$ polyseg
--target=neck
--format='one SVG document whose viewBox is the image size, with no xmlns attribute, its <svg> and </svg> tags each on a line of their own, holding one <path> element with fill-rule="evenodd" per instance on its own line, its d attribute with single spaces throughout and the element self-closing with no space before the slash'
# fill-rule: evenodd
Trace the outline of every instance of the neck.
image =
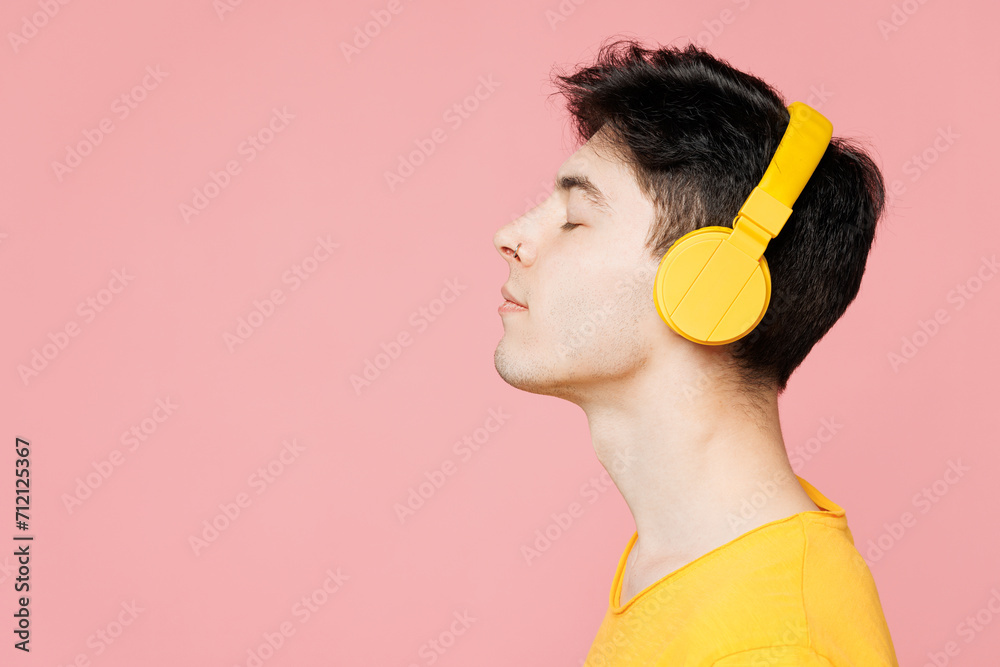
<svg viewBox="0 0 1000 667">
<path fill-rule="evenodd" d="M 694 354 L 679 365 L 673 360 L 668 371 L 652 362 L 626 380 L 619 379 L 602 397 L 599 390 L 580 403 L 588 418 L 595 453 L 622 494 L 634 518 L 638 535 L 630 560 L 642 565 L 661 563 L 683 564 L 765 523 L 799 512 L 817 509 L 796 479 L 786 455 L 779 421 L 776 390 L 765 394 L 752 403 L 729 383 L 712 381 L 722 375 L 711 362 L 716 356 Z"/>
</svg>

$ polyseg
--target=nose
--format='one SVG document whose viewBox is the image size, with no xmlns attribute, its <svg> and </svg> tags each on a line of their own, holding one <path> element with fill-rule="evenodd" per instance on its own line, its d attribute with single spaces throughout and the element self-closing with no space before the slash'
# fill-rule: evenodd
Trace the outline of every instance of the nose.
<svg viewBox="0 0 1000 667">
<path fill-rule="evenodd" d="M 539 229 L 542 223 L 542 206 L 536 206 L 498 230 L 495 234 L 493 240 L 494 246 L 504 259 L 512 263 L 519 262 L 525 267 L 532 263 L 537 252 Z"/>
<path fill-rule="evenodd" d="M 496 232 L 493 239 L 494 246 L 504 259 L 510 262 L 524 262 L 524 241 L 515 241 L 517 228 L 514 223 L 510 223 Z"/>
</svg>

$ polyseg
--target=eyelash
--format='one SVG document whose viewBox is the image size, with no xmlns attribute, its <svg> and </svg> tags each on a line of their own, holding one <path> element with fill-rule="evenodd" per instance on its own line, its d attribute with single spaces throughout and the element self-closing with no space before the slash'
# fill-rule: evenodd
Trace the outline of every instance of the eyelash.
<svg viewBox="0 0 1000 667">
<path fill-rule="evenodd" d="M 562 227 L 562 229 L 567 230 L 567 231 L 580 226 L 582 225 L 566 222 Z"/>
</svg>

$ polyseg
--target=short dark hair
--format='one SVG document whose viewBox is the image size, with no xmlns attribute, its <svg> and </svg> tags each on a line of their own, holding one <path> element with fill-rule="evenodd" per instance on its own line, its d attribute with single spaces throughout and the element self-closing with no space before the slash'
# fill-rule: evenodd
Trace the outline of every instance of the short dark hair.
<svg viewBox="0 0 1000 667">
<path fill-rule="evenodd" d="M 642 192 L 655 204 L 656 218 L 645 244 L 654 258 L 661 258 L 677 238 L 694 229 L 711 225 L 732 227 L 735 214 L 762 177 L 790 120 L 786 102 L 772 87 L 760 79 L 736 69 L 697 46 L 646 48 L 629 38 L 602 44 L 595 63 L 568 75 L 555 75 L 556 94 L 565 95 L 577 138 L 585 143 L 605 125 L 613 156 L 630 167 Z M 772 282 L 771 302 L 763 319 L 750 334 L 726 346 L 745 388 L 777 387 L 779 395 L 785 389 L 789 376 L 856 298 L 885 200 L 885 186 L 880 170 L 857 141 L 834 137 L 795 205 L 791 217 L 765 251 Z"/>
</svg>

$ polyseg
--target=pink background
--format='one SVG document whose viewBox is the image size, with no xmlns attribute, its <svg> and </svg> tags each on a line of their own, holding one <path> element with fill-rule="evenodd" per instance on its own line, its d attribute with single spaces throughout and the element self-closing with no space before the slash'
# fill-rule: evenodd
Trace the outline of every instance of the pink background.
<svg viewBox="0 0 1000 667">
<path fill-rule="evenodd" d="M 496 309 L 508 268 L 491 244 L 495 230 L 548 195 L 556 169 L 574 149 L 564 108 L 548 83 L 550 71 L 587 62 L 612 34 L 662 44 L 694 41 L 828 115 L 838 135 L 867 140 L 896 195 L 881 227 L 859 298 L 794 375 L 781 405 L 785 438 L 801 475 L 846 509 L 856 543 L 871 565 L 901 664 L 991 665 L 1000 648 L 1000 560 L 1000 541 L 991 508 L 996 486 L 1000 279 L 982 263 L 1000 248 L 996 211 L 997 5 L 990 2 L 569 2 L 241 2 L 220 15 L 212 0 L 148 3 L 7 0 L 0 14 L 4 34 L 0 244 L 3 326 L 1 479 L 9 514 L 0 530 L 1 554 L 14 552 L 14 437 L 31 442 L 31 653 L 13 650 L 14 556 L 0 556 L 0 664 L 253 665 L 358 665 L 581 665 L 604 611 L 614 569 L 634 526 L 618 491 L 602 485 L 584 414 L 572 404 L 514 390 L 496 375 L 492 354 L 503 330 Z M 575 501 L 585 509 L 530 565 L 520 551 Z M 396 513 L 411 491 L 435 476 L 441 484 L 405 522 Z M 348 60 L 340 48 L 375 18 L 392 18 Z M 413 172 L 391 189 L 384 177 L 421 144 Z M 379 376 L 357 393 L 349 379 L 379 359 Z M 222 529 L 196 553 L 189 540 L 214 520 Z M 52 166 L 80 144 L 83 155 L 68 172 Z M 230 350 L 227 340 L 249 316 L 251 335 Z M 36 352 L 49 356 L 39 373 L 21 378 Z M 950 461 L 969 468 L 953 484 L 943 481 Z M 206 205 L 186 221 L 180 206 Z M 478 451 L 454 444 L 478 437 Z M 491 410 L 507 416 L 494 432 Z M 926 486 L 936 502 L 914 500 Z M 242 143 L 259 134 L 260 151 Z M 823 420 L 840 424 L 830 439 Z M 465 118 L 446 111 L 466 103 Z"/>
</svg>

